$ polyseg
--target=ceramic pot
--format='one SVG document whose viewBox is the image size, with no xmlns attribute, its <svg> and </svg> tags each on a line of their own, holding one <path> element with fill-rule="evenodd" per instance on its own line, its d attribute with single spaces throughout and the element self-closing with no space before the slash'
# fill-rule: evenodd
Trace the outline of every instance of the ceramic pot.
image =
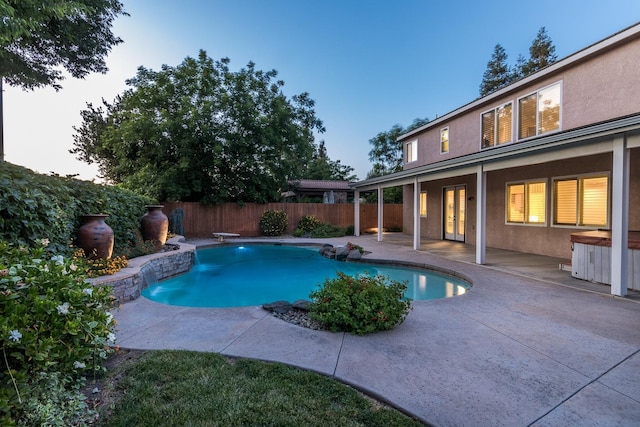
<svg viewBox="0 0 640 427">
<path fill-rule="evenodd" d="M 90 259 L 110 259 L 112 254 L 114 243 L 114 233 L 111 227 L 105 223 L 105 219 L 109 216 L 104 214 L 90 214 L 81 216 L 82 224 L 78 230 L 77 242 L 79 247 L 83 249 L 86 257 Z"/>
<path fill-rule="evenodd" d="M 146 241 L 152 241 L 157 251 L 162 250 L 167 239 L 169 218 L 162 212 L 163 205 L 150 205 L 146 207 L 148 211 L 143 216 L 141 220 L 141 226 L 143 238 Z"/>
</svg>

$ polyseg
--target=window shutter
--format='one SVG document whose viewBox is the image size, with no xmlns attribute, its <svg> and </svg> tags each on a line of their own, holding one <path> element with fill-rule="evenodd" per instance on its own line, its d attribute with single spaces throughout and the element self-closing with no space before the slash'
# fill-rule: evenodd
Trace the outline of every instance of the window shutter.
<svg viewBox="0 0 640 427">
<path fill-rule="evenodd" d="M 512 104 L 509 104 L 497 110 L 498 132 L 498 144 L 501 144 L 511 142 L 512 138 Z"/>
<path fill-rule="evenodd" d="M 575 225 L 577 217 L 577 179 L 571 179 L 569 180 L 560 180 L 555 182 L 554 201 L 555 210 L 554 211 L 555 223 L 558 224 Z"/>
<path fill-rule="evenodd" d="M 597 226 L 607 226 L 607 210 L 608 178 L 604 176 L 602 177 L 591 177 L 581 179 L 581 212 L 580 225 Z"/>
<path fill-rule="evenodd" d="M 542 224 L 546 223 L 546 182 L 536 182 L 527 184 L 527 223 Z"/>
</svg>

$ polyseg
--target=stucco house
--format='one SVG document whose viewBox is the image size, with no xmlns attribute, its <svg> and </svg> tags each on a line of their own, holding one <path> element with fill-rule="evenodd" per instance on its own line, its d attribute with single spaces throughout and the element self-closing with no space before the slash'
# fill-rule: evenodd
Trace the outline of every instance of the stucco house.
<svg viewBox="0 0 640 427">
<path fill-rule="evenodd" d="M 636 24 L 491 94 L 475 100 L 400 137 L 404 147 L 404 168 L 401 172 L 353 183 L 356 205 L 361 192 L 402 185 L 404 198 L 404 233 L 412 235 L 414 249 L 420 248 L 420 238 L 462 241 L 476 246 L 476 263 L 486 263 L 486 246 L 573 260 L 572 271 L 583 261 L 600 269 L 604 279 L 596 280 L 611 284 L 611 294 L 626 295 L 628 289 L 640 289 L 640 24 Z M 576 261 L 575 247 L 587 244 L 586 259 Z M 359 208 L 355 207 L 355 230 L 359 230 Z M 384 212 L 381 204 L 378 208 L 380 222 Z M 599 268 L 596 257 L 605 257 Z M 608 252 L 600 254 L 597 248 L 608 248 Z"/>
</svg>

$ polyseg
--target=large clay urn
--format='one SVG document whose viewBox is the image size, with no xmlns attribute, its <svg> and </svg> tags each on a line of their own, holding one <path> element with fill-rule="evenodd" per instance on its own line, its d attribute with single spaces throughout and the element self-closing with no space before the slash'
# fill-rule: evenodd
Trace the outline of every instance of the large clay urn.
<svg viewBox="0 0 640 427">
<path fill-rule="evenodd" d="M 146 207 L 148 211 L 143 216 L 141 220 L 141 226 L 143 238 L 146 241 L 152 241 L 157 251 L 162 250 L 166 241 L 168 232 L 168 217 L 162 212 L 163 205 L 150 205 Z"/>
<path fill-rule="evenodd" d="M 114 243 L 114 233 L 111 227 L 105 223 L 105 219 L 109 216 L 104 214 L 90 214 L 81 216 L 82 224 L 78 230 L 77 242 L 79 247 L 83 249 L 86 257 L 90 259 L 110 259 L 112 254 Z"/>
</svg>

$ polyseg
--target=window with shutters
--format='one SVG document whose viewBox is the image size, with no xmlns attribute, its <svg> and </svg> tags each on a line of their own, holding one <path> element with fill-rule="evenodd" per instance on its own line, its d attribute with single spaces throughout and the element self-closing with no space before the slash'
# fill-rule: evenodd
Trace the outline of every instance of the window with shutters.
<svg viewBox="0 0 640 427">
<path fill-rule="evenodd" d="M 516 224 L 524 224 L 545 225 L 547 208 L 546 188 L 547 184 L 546 180 L 534 180 L 525 182 L 507 183 L 506 193 L 507 197 L 506 206 L 506 219 L 507 223 Z"/>
<path fill-rule="evenodd" d="M 551 132 L 560 130 L 561 116 L 561 82 L 559 82 L 519 99 L 518 102 L 518 140 L 545 134 Z"/>
<path fill-rule="evenodd" d="M 482 137 L 481 146 L 482 149 L 489 148 L 498 145 L 512 142 L 512 102 L 486 112 L 481 115 L 481 133 Z"/>
<path fill-rule="evenodd" d="M 609 203 L 609 174 L 590 175 L 558 178 L 554 180 L 554 221 L 554 225 L 574 226 L 595 227 L 593 228 L 608 227 Z"/>
</svg>

